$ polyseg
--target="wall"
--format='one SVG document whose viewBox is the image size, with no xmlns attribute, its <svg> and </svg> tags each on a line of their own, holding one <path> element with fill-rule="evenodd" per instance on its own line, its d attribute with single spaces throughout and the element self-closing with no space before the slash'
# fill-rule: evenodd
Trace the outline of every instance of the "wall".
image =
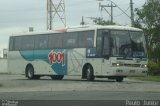
<svg viewBox="0 0 160 106">
<path fill-rule="evenodd" d="M 8 73 L 7 70 L 7 59 L 0 59 L 0 73 Z"/>
</svg>

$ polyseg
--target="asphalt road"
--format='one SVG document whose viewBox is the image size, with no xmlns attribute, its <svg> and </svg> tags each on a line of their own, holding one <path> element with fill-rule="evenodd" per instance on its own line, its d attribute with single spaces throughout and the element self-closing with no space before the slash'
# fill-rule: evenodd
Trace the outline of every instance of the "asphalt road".
<svg viewBox="0 0 160 106">
<path fill-rule="evenodd" d="M 69 76 L 60 81 L 54 81 L 47 77 L 45 77 L 39 80 L 27 80 L 24 76 L 16 75 L 6 75 L 2 74 L 4 75 L 0 75 L 0 99 L 3 100 L 160 100 L 160 82 L 141 81 L 126 79 L 122 82 L 121 83 L 106 79 L 97 79 L 93 82 L 89 82 L 84 80 L 82 80 L 78 77 Z"/>
<path fill-rule="evenodd" d="M 160 98 L 160 93 L 158 92 L 133 92 L 115 91 L 52 91 L 54 92 L 48 91 L 36 91 L 32 92 L 4 92 L 0 93 L 0 96 L 1 100 L 159 100 Z"/>
</svg>

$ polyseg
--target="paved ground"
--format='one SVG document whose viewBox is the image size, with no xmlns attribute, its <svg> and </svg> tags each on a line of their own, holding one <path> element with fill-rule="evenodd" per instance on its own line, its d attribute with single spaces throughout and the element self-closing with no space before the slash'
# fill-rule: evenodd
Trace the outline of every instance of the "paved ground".
<svg viewBox="0 0 160 106">
<path fill-rule="evenodd" d="M 79 77 L 68 76 L 63 79 L 64 80 L 58 81 L 52 80 L 48 77 L 44 77 L 39 80 L 29 80 L 24 77 L 25 76 L 17 75 L 0 75 L 0 84 L 2 85 L 0 88 L 0 92 L 19 92 L 38 91 L 128 91 L 153 92 L 160 92 L 160 82 L 143 81 L 139 81 L 135 80 L 125 79 L 124 82 L 118 83 L 120 82 L 115 82 L 114 80 L 102 79 L 97 79 L 93 82 L 90 82 L 83 80 Z"/>
<path fill-rule="evenodd" d="M 93 82 L 89 82 L 84 80 L 82 80 L 78 77 L 69 76 L 60 81 L 56 81 L 52 80 L 48 77 L 45 77 L 39 80 L 27 80 L 24 76 L 16 75 L 8 75 L 2 74 L 4 75 L 0 75 L 0 86 L 1 84 L 0 91 L 0 99 L 27 100 L 127 100 L 129 99 L 134 100 L 138 99 L 139 100 L 155 100 L 160 99 L 160 82 L 141 81 L 126 79 L 122 82 L 121 83 L 106 79 L 97 79 Z"/>
<path fill-rule="evenodd" d="M 131 91 L 133 92 L 123 91 L 35 91 L 33 92 L 5 92 L 0 93 L 0 99 L 5 100 L 159 100 L 160 98 L 160 93 L 158 92 L 137 92 Z"/>
</svg>

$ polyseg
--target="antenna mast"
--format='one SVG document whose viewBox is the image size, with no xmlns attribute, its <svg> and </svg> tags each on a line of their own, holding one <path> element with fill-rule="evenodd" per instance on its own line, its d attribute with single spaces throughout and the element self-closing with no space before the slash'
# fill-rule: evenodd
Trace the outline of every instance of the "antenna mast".
<svg viewBox="0 0 160 106">
<path fill-rule="evenodd" d="M 53 3 L 52 0 L 47 0 L 47 30 L 52 30 L 53 28 L 53 21 L 56 15 L 57 15 L 64 26 L 66 27 L 66 23 L 65 8 L 65 0 L 59 0 L 59 4 L 58 5 Z"/>
</svg>

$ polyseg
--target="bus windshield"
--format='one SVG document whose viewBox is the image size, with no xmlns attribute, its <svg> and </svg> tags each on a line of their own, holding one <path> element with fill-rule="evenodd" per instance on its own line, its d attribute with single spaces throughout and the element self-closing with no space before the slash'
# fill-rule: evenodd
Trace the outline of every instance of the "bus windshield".
<svg viewBox="0 0 160 106">
<path fill-rule="evenodd" d="M 145 39 L 143 33 L 144 32 L 132 31 L 111 31 L 111 56 L 121 57 L 125 57 L 142 58 L 147 58 L 147 55 L 145 43 Z"/>
</svg>

